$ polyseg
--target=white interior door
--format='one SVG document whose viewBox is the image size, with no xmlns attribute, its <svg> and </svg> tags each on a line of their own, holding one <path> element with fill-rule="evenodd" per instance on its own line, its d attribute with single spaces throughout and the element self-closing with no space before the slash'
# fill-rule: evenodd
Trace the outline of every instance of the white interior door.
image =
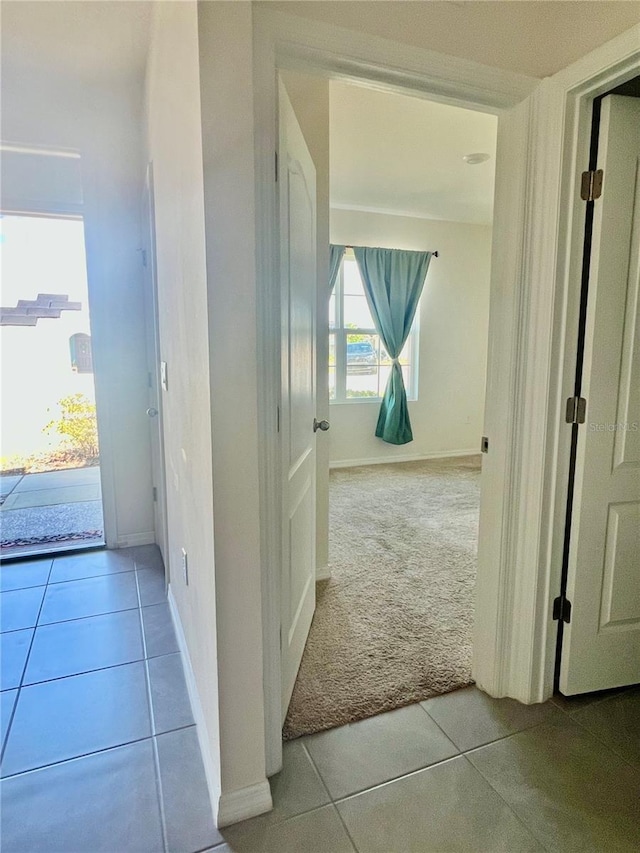
<svg viewBox="0 0 640 853">
<path fill-rule="evenodd" d="M 316 458 L 314 424 L 316 399 L 315 378 L 316 286 L 316 179 L 315 168 L 285 89 L 279 82 L 279 177 L 282 351 L 280 420 L 283 498 L 281 608 L 282 714 L 285 718 L 315 608 L 316 474 Z"/>
<path fill-rule="evenodd" d="M 162 396 L 157 297 L 154 196 L 153 189 L 153 165 L 148 163 L 142 202 L 142 224 L 144 279 L 145 320 L 148 379 L 147 414 L 149 418 L 152 464 L 155 534 L 157 543 L 161 551 L 166 573 L 168 568 L 166 512 L 166 497 L 162 426 Z"/>
<path fill-rule="evenodd" d="M 582 392 L 587 401 L 586 422 L 579 431 L 570 560 L 567 594 L 572 603 L 571 622 L 565 626 L 559 688 L 568 695 L 640 682 L 640 322 L 639 315 L 640 263 L 640 99 L 610 96 L 603 99 L 599 143 L 599 165 L 604 171 L 603 192 L 595 207 Z"/>
</svg>

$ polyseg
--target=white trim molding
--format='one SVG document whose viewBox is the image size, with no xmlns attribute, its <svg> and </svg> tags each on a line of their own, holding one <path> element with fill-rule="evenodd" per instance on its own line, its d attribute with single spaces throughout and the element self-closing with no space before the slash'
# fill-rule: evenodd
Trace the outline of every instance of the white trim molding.
<svg viewBox="0 0 640 853">
<path fill-rule="evenodd" d="M 143 532 L 131 534 L 127 534 L 118 538 L 116 541 L 116 548 L 123 548 L 151 544 L 156 544 L 155 530 Z"/>
<path fill-rule="evenodd" d="M 315 73 L 385 91 L 405 92 L 409 89 L 430 99 L 487 112 L 496 112 L 520 102 L 535 89 L 538 79 L 430 50 L 416 47 L 330 24 L 309 21 L 293 15 L 269 10 L 268 4 L 257 4 L 254 8 L 255 31 L 258 38 L 271 45 L 275 52 L 278 67 Z"/>
<path fill-rule="evenodd" d="M 269 782 L 266 780 L 231 792 L 221 794 L 218 807 L 217 826 L 224 827 L 246 819 L 260 815 L 272 809 L 272 800 Z"/>
<path fill-rule="evenodd" d="M 411 462 L 450 458 L 476 456 L 481 454 L 480 448 L 470 449 L 438 451 L 425 454 L 408 454 L 383 457 L 362 458 L 330 461 L 330 470 L 381 464 L 391 464 L 403 462 Z"/>
</svg>

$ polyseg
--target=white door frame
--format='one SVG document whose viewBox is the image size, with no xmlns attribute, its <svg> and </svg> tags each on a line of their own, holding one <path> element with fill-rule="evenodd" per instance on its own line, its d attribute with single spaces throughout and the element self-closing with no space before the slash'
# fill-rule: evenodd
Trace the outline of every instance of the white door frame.
<svg viewBox="0 0 640 853">
<path fill-rule="evenodd" d="M 170 579 L 166 487 L 166 474 L 164 448 L 163 390 L 160 373 L 161 369 L 161 352 L 159 326 L 157 271 L 155 196 L 153 161 L 149 161 L 146 166 L 143 190 L 146 197 L 143 201 L 142 210 L 149 217 L 147 222 L 141 222 L 143 264 L 147 271 L 143 279 L 143 286 L 145 290 L 145 334 L 151 336 L 152 354 L 147 350 L 147 359 L 153 361 L 148 367 L 150 386 L 154 387 L 157 410 L 155 425 L 151 424 L 150 429 L 157 429 L 159 446 L 157 470 L 154 470 L 153 441 L 151 437 L 152 475 L 157 480 L 154 484 L 155 493 L 154 501 L 157 505 L 154 512 L 154 524 L 157 529 L 159 517 L 160 530 L 155 529 L 155 542 L 160 548 L 165 568 L 165 581 L 168 586 Z"/>
<path fill-rule="evenodd" d="M 491 288 L 490 372 L 485 423 L 490 445 L 483 469 L 481 529 L 493 535 L 481 537 L 475 620 L 474 678 L 491 696 L 511 696 L 525 702 L 543 701 L 552 694 L 556 633 L 550 610 L 559 586 L 569 446 L 567 432 L 562 430 L 562 411 L 572 356 L 571 307 L 575 301 L 576 245 L 581 251 L 573 178 L 583 169 L 579 143 L 591 99 L 637 73 L 640 27 L 634 28 L 549 80 L 540 81 L 338 27 L 313 23 L 259 6 L 254 9 L 254 104 L 256 124 L 256 208 L 258 317 L 261 541 L 263 573 L 264 671 L 267 774 L 281 767 L 279 608 L 280 534 L 279 449 L 277 430 L 280 322 L 279 301 L 277 191 L 274 179 L 274 155 L 277 148 L 277 72 L 279 68 L 305 71 L 391 91 L 420 93 L 430 99 L 499 115 L 498 163 Z"/>
<path fill-rule="evenodd" d="M 580 195 L 580 174 L 589 168 L 593 104 L 595 99 L 640 74 L 640 24 L 617 37 L 557 74 L 552 79 L 561 92 L 564 111 L 562 128 L 561 176 L 558 194 L 557 257 L 554 282 L 556 291 L 557 327 L 554 343 L 556 354 L 549 380 L 550 392 L 556 389 L 561 411 L 567 398 L 573 396 L 575 377 L 585 232 L 585 204 Z M 551 472 L 548 487 L 557 510 L 549 517 L 548 560 L 540 565 L 540 579 L 544 580 L 543 573 L 553 578 L 551 600 L 559 593 L 565 531 L 565 513 L 570 464 L 571 427 L 562 423 L 562 411 L 555 424 L 549 425 L 549 445 L 547 461 Z M 552 644 L 545 650 L 549 659 L 555 652 L 555 631 Z"/>
</svg>

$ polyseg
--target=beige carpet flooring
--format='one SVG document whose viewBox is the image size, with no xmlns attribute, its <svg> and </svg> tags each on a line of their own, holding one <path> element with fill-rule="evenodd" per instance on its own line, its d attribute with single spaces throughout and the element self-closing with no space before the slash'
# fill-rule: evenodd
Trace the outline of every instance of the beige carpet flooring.
<svg viewBox="0 0 640 853">
<path fill-rule="evenodd" d="M 286 740 L 362 719 L 471 684 L 471 650 L 479 504 L 480 456 L 369 466 L 331 471 L 330 486 L 330 557 L 331 579 L 317 584 L 317 607 L 283 731 Z"/>
</svg>

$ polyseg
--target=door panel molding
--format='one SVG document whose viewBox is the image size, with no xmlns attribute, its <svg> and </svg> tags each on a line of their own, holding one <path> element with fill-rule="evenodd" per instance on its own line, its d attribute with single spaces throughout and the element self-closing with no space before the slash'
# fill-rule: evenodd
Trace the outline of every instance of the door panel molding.
<svg viewBox="0 0 640 853">
<path fill-rule="evenodd" d="M 608 506 L 604 559 L 603 582 L 601 600 L 599 631 L 624 630 L 636 629 L 640 621 L 640 588 L 637 583 L 629 584 L 629 575 L 623 579 L 622 595 L 616 596 L 615 584 L 617 579 L 617 569 L 621 562 L 623 573 L 627 569 L 633 559 L 637 559 L 637 548 L 640 526 L 640 501 L 612 504 Z"/>
</svg>

